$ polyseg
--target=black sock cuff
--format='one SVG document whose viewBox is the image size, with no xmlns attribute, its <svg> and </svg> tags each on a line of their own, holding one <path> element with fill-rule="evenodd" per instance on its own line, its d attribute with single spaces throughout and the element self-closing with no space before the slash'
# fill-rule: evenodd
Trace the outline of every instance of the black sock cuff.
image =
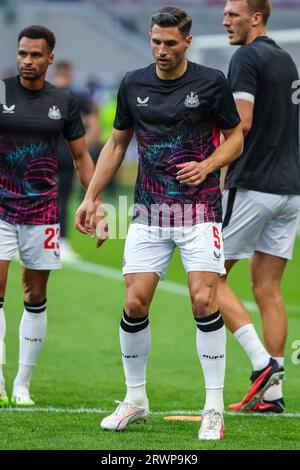
<svg viewBox="0 0 300 470">
<path fill-rule="evenodd" d="M 4 303 L 4 298 L 1 298 L 0 296 L 0 308 L 2 308 Z"/>
<path fill-rule="evenodd" d="M 24 301 L 24 308 L 25 308 L 27 312 L 36 314 L 43 313 L 46 309 L 47 300 L 45 298 L 44 301 L 39 303 L 33 303 L 35 304 L 29 303 L 28 303 Z"/>
<path fill-rule="evenodd" d="M 216 331 L 221 328 L 223 327 L 224 323 L 220 312 L 218 311 L 206 317 L 202 318 L 195 318 L 195 320 L 200 331 L 205 332 L 209 332 Z"/>
<path fill-rule="evenodd" d="M 144 317 L 140 318 L 132 318 L 127 315 L 124 309 L 123 310 L 123 316 L 120 325 L 123 330 L 127 332 L 134 333 L 141 331 L 146 328 L 149 324 L 148 315 Z"/>
</svg>

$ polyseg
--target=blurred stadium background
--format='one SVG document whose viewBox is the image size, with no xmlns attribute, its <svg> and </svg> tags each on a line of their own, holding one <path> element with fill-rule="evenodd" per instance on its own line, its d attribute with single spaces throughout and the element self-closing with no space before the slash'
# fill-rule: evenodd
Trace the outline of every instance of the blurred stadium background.
<svg viewBox="0 0 300 470">
<path fill-rule="evenodd" d="M 55 32 L 57 39 L 55 54 L 56 60 L 67 59 L 73 63 L 75 71 L 73 88 L 85 92 L 94 102 L 98 110 L 105 105 L 109 105 L 115 98 L 115 91 L 125 71 L 145 66 L 152 60 L 149 44 L 149 20 L 152 13 L 162 5 L 172 4 L 172 0 L 71 0 L 67 1 L 53 0 L 0 0 L 0 77 L 9 76 L 15 73 L 16 43 L 17 34 L 24 26 L 35 23 L 45 25 Z M 222 23 L 224 0 L 180 0 L 173 3 L 187 10 L 193 20 L 193 42 L 189 52 L 190 59 L 219 69 L 226 73 L 234 48 L 228 46 Z M 271 35 L 290 52 L 300 69 L 300 0 L 273 0 L 273 10 L 268 29 Z M 125 166 L 118 177 L 121 182 L 134 181 L 134 174 L 126 172 Z M 135 146 L 131 146 L 127 156 L 127 162 L 136 161 Z M 48 73 L 48 78 L 51 82 L 51 67 Z M 103 129 L 105 139 L 108 131 Z M 99 139 L 103 144 L 103 139 L 100 135 Z M 101 130 L 100 114 L 99 110 L 99 121 Z"/>
<path fill-rule="evenodd" d="M 118 327 L 123 299 L 123 287 L 120 272 L 124 240 L 110 240 L 96 253 L 93 242 L 73 230 L 73 215 L 83 193 L 76 185 L 69 208 L 70 240 L 74 252 L 80 257 L 64 265 L 63 271 L 52 274 L 49 290 L 49 328 L 46 343 L 32 381 L 32 392 L 37 401 L 37 409 L 32 413 L 2 412 L 0 416 L 0 449 L 232 449 L 300 449 L 300 405 L 297 395 L 300 379 L 300 360 L 296 349 L 300 347 L 299 280 L 300 240 L 296 241 L 295 258 L 288 266 L 283 285 L 290 325 L 286 356 L 287 379 L 285 387 L 288 414 L 284 417 L 261 417 L 227 416 L 227 433 L 225 442 L 202 444 L 197 439 L 197 423 L 173 423 L 161 421 L 163 413 L 184 410 L 193 414 L 203 403 L 203 384 L 194 345 L 195 333 L 185 286 L 186 278 L 177 253 L 170 266 L 167 278 L 158 291 L 152 307 L 153 350 L 149 366 L 149 396 L 154 414 L 147 425 L 134 428 L 124 435 L 100 433 L 98 425 L 101 413 L 113 409 L 113 399 L 121 399 L 124 391 L 123 376 L 118 343 Z M 92 101 L 99 127 L 98 144 L 102 146 L 108 136 L 114 113 L 115 95 L 120 80 L 126 71 L 147 65 L 152 59 L 149 44 L 149 17 L 160 6 L 174 4 L 187 10 L 193 20 L 193 46 L 190 51 L 190 58 L 226 71 L 234 48 L 228 46 L 222 23 L 224 0 L 148 0 L 79 0 L 75 1 L 39 0 L 0 0 L 0 78 L 16 74 L 16 37 L 22 28 L 31 24 L 42 24 L 53 30 L 57 36 L 56 60 L 67 60 L 73 63 L 75 72 L 72 88 Z M 289 50 L 300 69 L 300 0 L 273 0 L 273 11 L 268 28 L 269 35 Z M 17 328 L 22 309 L 19 266 L 16 261 L 12 266 L 6 298 L 8 331 L 6 376 L 9 390 L 17 365 Z M 240 398 L 248 387 L 250 364 L 235 341 L 228 334 L 228 361 L 225 398 L 227 404 Z M 124 166 L 105 198 L 117 208 L 119 195 L 126 195 L 132 202 L 132 188 L 136 166 L 136 150 L 134 144 L 129 149 Z M 247 262 L 243 262 L 233 273 L 231 284 L 248 306 L 260 331 L 260 321 L 253 301 L 248 275 Z M 170 317 L 174 328 L 170 332 Z M 47 79 L 52 80 L 51 68 Z"/>
</svg>

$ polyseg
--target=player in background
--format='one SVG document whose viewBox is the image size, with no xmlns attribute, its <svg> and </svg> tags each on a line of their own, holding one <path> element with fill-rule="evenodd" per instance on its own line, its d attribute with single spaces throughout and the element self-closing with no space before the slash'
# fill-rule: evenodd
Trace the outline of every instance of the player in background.
<svg viewBox="0 0 300 470">
<path fill-rule="evenodd" d="M 58 169 L 57 173 L 58 185 L 58 194 L 60 221 L 60 253 L 62 261 L 75 261 L 80 258 L 73 250 L 70 244 L 69 239 L 68 209 L 74 184 L 74 165 L 68 143 L 62 133 L 58 142 L 57 159 L 58 157 Z M 57 61 L 53 64 L 52 77 L 51 83 L 55 86 L 70 92 L 75 101 L 76 106 L 78 109 L 86 131 L 85 140 L 89 150 L 95 140 L 99 140 L 100 131 L 96 111 L 93 103 L 83 91 L 75 89 L 73 85 L 74 77 L 74 68 L 72 63 L 67 59 Z"/>
<path fill-rule="evenodd" d="M 94 166 L 87 149 L 84 137 L 85 131 L 73 98 L 68 92 L 59 89 L 44 80 L 48 67 L 54 60 L 53 49 L 55 45 L 55 35 L 44 26 L 34 25 L 23 29 L 18 36 L 18 75 L 0 82 L 0 289 L 0 406 L 6 406 L 10 402 L 6 393 L 2 366 L 5 362 L 5 351 L 4 344 L 6 325 L 3 306 L 9 266 L 11 260 L 18 249 L 23 266 L 22 280 L 24 295 L 24 309 L 19 331 L 19 368 L 14 381 L 11 404 L 18 406 L 34 406 L 29 389 L 31 375 L 45 338 L 47 321 L 46 306 L 46 291 L 48 278 L 51 270 L 60 268 L 59 234 L 59 219 L 57 203 L 57 184 L 55 178 L 57 167 L 57 145 L 61 132 L 69 143 L 78 177 L 83 186 L 87 187 L 93 175 Z"/>
<path fill-rule="evenodd" d="M 165 7 L 151 17 L 151 45 L 155 62 L 145 68 L 127 73 L 120 86 L 114 127 L 97 163 L 95 174 L 84 199 L 76 214 L 76 226 L 83 233 L 88 233 L 91 216 L 96 212 L 94 202 L 98 194 L 109 183 L 121 164 L 134 132 L 137 138 L 139 157 L 139 169 L 135 192 L 135 213 L 127 236 L 123 263 L 126 291 L 126 297 L 120 328 L 121 351 L 127 389 L 126 395 L 113 414 L 103 419 L 101 428 L 116 431 L 124 429 L 126 425 L 147 419 L 149 409 L 146 387 L 146 367 L 150 351 L 149 308 L 159 280 L 163 278 L 174 250 L 178 245 L 187 274 L 192 306 L 197 328 L 197 349 L 205 381 L 206 399 L 199 439 L 221 439 L 224 435 L 223 412 L 223 390 L 225 366 L 225 329 L 216 299 L 218 276 L 224 272 L 221 233 L 221 195 L 219 187 L 219 168 L 236 159 L 242 151 L 243 139 L 239 118 L 228 82 L 221 72 L 187 61 L 186 52 L 192 40 L 190 32 L 192 22 L 185 12 L 175 7 Z M 219 146 L 220 128 L 225 137 L 223 144 Z"/>
<path fill-rule="evenodd" d="M 240 159 L 230 165 L 228 170 L 223 201 L 223 232 L 226 272 L 230 272 L 239 259 L 251 257 L 251 277 L 253 293 L 261 314 L 265 348 L 261 342 L 246 309 L 230 288 L 224 276 L 219 283 L 218 300 L 225 322 L 246 352 L 253 366 L 250 390 L 241 402 L 229 406 L 233 410 L 282 413 L 284 409 L 282 386 L 285 347 L 287 332 L 287 319 L 280 286 L 287 260 L 292 258 L 293 247 L 299 218 L 300 200 L 299 117 L 299 107 L 292 102 L 293 82 L 300 78 L 292 58 L 267 35 L 266 26 L 271 10 L 270 0 L 228 0 L 225 7 L 223 24 L 227 30 L 230 45 L 241 45 L 231 59 L 228 76 L 241 119 L 245 142 L 244 150 Z"/>
</svg>

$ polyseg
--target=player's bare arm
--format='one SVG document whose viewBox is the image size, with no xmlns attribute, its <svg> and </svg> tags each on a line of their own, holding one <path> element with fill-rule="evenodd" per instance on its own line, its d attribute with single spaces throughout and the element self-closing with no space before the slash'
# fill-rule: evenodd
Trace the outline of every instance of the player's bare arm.
<svg viewBox="0 0 300 470">
<path fill-rule="evenodd" d="M 190 186 L 198 186 L 204 182 L 208 174 L 212 173 L 222 167 L 227 165 L 239 157 L 243 150 L 243 136 L 241 123 L 233 129 L 221 130 L 224 137 L 224 141 L 221 144 L 206 160 L 199 162 L 192 161 L 177 165 L 178 170 L 177 179 L 180 183 Z"/>
<path fill-rule="evenodd" d="M 99 194 L 107 185 L 111 180 L 119 168 L 124 158 L 128 146 L 133 134 L 133 129 L 121 130 L 123 131 L 113 129 L 112 133 L 102 150 L 97 163 L 94 175 L 90 183 L 84 199 L 82 203 L 76 212 L 75 219 L 75 226 L 80 232 L 85 234 L 90 231 L 91 218 L 96 210 L 95 201 Z"/>
<path fill-rule="evenodd" d="M 238 112 L 241 119 L 241 124 L 244 137 L 249 133 L 252 127 L 253 117 L 253 113 L 254 105 L 251 101 L 240 99 L 235 100 Z"/>
<path fill-rule="evenodd" d="M 86 191 L 93 176 L 94 172 L 94 164 L 88 150 L 86 141 L 85 137 L 81 137 L 81 138 L 68 142 L 73 158 L 74 166 L 76 170 L 78 178 L 81 184 Z M 104 216 L 99 214 L 97 217 L 94 217 L 91 226 L 91 234 L 94 238 L 96 227 L 100 222 L 101 218 L 102 220 Z M 101 195 L 99 195 L 95 203 L 97 208 L 100 207 L 103 201 Z M 102 239 L 102 243 L 106 239 Z M 98 245 L 98 239 L 97 241 L 97 247 Z"/>
<path fill-rule="evenodd" d="M 79 180 L 85 190 L 87 190 L 88 186 L 92 179 L 94 172 L 94 165 L 88 150 L 84 136 L 80 138 L 69 142 L 68 142 L 73 158 L 74 166 L 76 170 Z"/>
</svg>

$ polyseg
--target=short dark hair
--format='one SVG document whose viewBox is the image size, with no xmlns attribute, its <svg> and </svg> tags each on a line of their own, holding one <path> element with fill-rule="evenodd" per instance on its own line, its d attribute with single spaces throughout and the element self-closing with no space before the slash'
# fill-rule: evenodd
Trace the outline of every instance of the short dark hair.
<svg viewBox="0 0 300 470">
<path fill-rule="evenodd" d="M 54 33 L 47 28 L 43 26 L 39 25 L 32 25 L 30 26 L 25 28 L 19 33 L 18 38 L 18 44 L 23 37 L 24 37 L 32 39 L 45 39 L 46 42 L 51 52 L 54 49 L 56 41 Z"/>
<path fill-rule="evenodd" d="M 67 72 L 72 71 L 74 67 L 72 62 L 68 60 L 64 59 L 62 59 L 60 60 L 55 62 L 54 67 L 54 71 L 57 73 L 63 74 Z"/>
<path fill-rule="evenodd" d="M 247 6 L 251 13 L 259 12 L 262 14 L 262 18 L 264 25 L 266 25 L 270 15 L 271 11 L 271 1 L 269 0 L 246 0 Z"/>
<path fill-rule="evenodd" d="M 177 27 L 181 33 L 183 37 L 189 36 L 192 25 L 192 20 L 187 14 L 184 10 L 178 8 L 173 6 L 168 6 L 160 9 L 151 17 L 150 29 L 152 29 L 155 24 L 161 27 Z"/>
</svg>

